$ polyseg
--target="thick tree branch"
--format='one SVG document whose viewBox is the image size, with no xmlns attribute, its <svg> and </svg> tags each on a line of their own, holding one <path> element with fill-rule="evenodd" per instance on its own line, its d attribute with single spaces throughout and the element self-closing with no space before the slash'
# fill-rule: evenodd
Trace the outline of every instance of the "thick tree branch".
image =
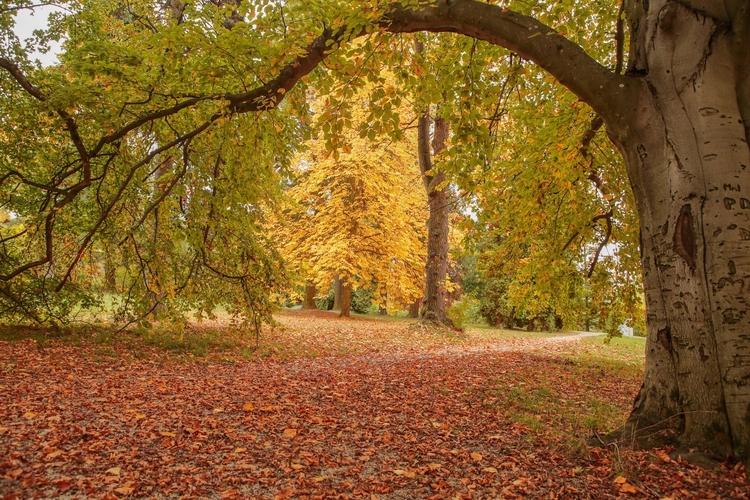
<svg viewBox="0 0 750 500">
<path fill-rule="evenodd" d="M 641 87 L 633 84 L 632 79 L 615 74 L 588 56 L 582 48 L 534 18 L 522 15 L 502 7 L 473 0 L 438 0 L 435 4 L 415 10 L 406 9 L 397 4 L 392 7 L 381 24 L 389 31 L 395 33 L 407 33 L 421 31 L 458 33 L 504 47 L 515 52 L 523 58 L 531 60 L 550 73 L 563 85 L 592 107 L 611 126 L 620 124 L 622 119 L 618 104 L 628 102 L 629 98 L 641 92 Z"/>
</svg>

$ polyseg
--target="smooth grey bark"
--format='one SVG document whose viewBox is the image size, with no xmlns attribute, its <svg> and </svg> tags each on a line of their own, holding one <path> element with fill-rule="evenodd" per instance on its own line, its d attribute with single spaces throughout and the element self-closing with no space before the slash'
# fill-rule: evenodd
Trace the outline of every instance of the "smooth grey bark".
<svg viewBox="0 0 750 500">
<path fill-rule="evenodd" d="M 433 170 L 432 155 L 437 155 L 444 150 L 448 134 L 448 124 L 441 118 L 434 118 L 432 147 L 430 147 L 430 127 L 431 119 L 428 112 L 424 112 L 418 119 L 418 155 L 420 170 L 428 197 L 429 213 L 427 224 L 428 235 L 425 289 L 422 307 L 420 311 L 421 320 L 424 321 L 452 326 L 452 322 L 446 312 L 446 283 L 448 267 L 448 250 L 449 214 L 448 191 L 445 185 L 446 177 L 444 172 Z"/>
</svg>

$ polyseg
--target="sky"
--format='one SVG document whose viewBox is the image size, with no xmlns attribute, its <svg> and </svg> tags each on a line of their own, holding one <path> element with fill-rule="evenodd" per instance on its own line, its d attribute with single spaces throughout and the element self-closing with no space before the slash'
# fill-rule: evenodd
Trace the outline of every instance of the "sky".
<svg viewBox="0 0 750 500">
<path fill-rule="evenodd" d="M 50 13 L 60 9 L 53 6 L 44 6 L 35 8 L 33 11 L 26 9 L 19 11 L 16 15 L 16 25 L 14 29 L 17 36 L 22 40 L 32 36 L 33 31 L 37 29 L 45 29 L 47 26 L 47 19 Z M 47 54 L 42 54 L 37 52 L 30 57 L 38 59 L 45 66 L 58 63 L 56 55 L 60 49 L 60 43 L 52 44 L 52 48 Z"/>
</svg>

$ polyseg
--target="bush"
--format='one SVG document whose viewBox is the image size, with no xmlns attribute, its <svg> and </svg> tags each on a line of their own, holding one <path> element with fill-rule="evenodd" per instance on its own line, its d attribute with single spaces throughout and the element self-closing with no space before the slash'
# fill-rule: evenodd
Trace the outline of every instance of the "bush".
<svg viewBox="0 0 750 500">
<path fill-rule="evenodd" d="M 482 322 L 482 319 L 479 313 L 480 305 L 479 301 L 470 297 L 464 296 L 461 300 L 453 303 L 446 311 L 447 314 L 456 328 L 462 329 L 469 323 L 475 323 Z"/>
</svg>

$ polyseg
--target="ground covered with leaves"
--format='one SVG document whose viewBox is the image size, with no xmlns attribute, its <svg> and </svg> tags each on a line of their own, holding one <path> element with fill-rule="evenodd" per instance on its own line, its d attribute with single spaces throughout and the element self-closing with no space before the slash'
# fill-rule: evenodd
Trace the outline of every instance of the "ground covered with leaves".
<svg viewBox="0 0 750 500">
<path fill-rule="evenodd" d="M 729 463 L 711 472 L 669 458 L 670 450 L 633 451 L 617 445 L 600 448 L 585 447 L 587 437 L 614 429 L 623 422 L 643 375 L 643 342 L 636 339 L 603 344 L 601 338 L 530 335 L 475 328 L 462 335 L 422 330 L 407 322 L 370 319 L 341 320 L 329 315 L 279 315 L 279 325 L 259 340 L 226 330 L 201 327 L 170 336 L 164 331 L 112 333 L 93 332 L 50 335 L 39 331 L 6 331 L 0 345 L 0 490 L 3 498 L 311 498 L 413 499 L 418 498 L 750 498 L 743 466 Z"/>
</svg>

